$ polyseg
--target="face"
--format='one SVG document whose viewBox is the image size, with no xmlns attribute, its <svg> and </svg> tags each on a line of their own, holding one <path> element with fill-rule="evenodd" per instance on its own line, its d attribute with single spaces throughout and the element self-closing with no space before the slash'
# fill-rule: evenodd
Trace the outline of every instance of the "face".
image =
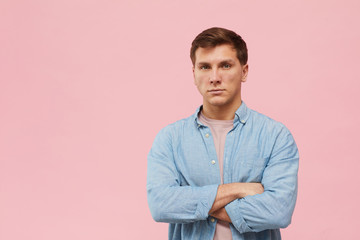
<svg viewBox="0 0 360 240">
<path fill-rule="evenodd" d="M 238 61 L 236 50 L 231 45 L 225 44 L 224 45 L 220 45 L 213 48 L 198 48 L 195 53 L 195 63 L 193 68 L 194 82 L 203 98 L 203 103 L 204 107 L 212 106 L 221 107 L 225 107 L 240 106 L 241 102 L 241 83 L 246 81 L 248 70 L 248 64 L 242 66 L 239 60 Z"/>
</svg>

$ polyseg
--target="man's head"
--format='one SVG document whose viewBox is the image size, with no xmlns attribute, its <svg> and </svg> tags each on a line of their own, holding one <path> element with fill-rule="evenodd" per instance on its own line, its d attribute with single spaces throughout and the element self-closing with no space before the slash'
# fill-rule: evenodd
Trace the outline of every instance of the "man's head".
<svg viewBox="0 0 360 240">
<path fill-rule="evenodd" d="M 193 63 L 193 68 L 194 82 L 203 98 L 203 111 L 216 108 L 221 110 L 230 109 L 234 112 L 241 104 L 241 84 L 246 81 L 248 70 L 246 45 L 240 36 L 233 32 L 222 28 L 211 28 L 200 33 L 193 42 L 191 50 L 191 56 Z"/>
<path fill-rule="evenodd" d="M 239 35 L 232 31 L 222 28 L 214 27 L 203 31 L 193 40 L 190 52 L 190 57 L 193 65 L 195 65 L 196 59 L 196 55 L 195 53 L 198 48 L 213 48 L 220 45 L 227 44 L 231 45 L 236 51 L 237 57 L 242 65 L 246 65 L 248 58 L 247 47 L 245 41 Z"/>
</svg>

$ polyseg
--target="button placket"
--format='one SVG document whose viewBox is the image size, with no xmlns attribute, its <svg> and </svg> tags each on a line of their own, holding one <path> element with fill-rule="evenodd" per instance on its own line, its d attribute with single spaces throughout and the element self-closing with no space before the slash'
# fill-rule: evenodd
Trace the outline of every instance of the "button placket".
<svg viewBox="0 0 360 240">
<path fill-rule="evenodd" d="M 211 149 L 209 153 L 209 160 L 208 160 L 210 164 L 211 172 L 213 175 L 218 170 L 216 162 L 216 152 L 211 150 L 215 150 L 214 147 L 214 145 L 211 136 L 211 132 L 209 132 L 210 129 L 206 126 L 205 125 L 203 129 L 200 128 L 201 134 L 204 138 L 204 141 L 207 146 L 210 150 Z M 214 220 L 215 222 L 215 219 Z"/>
</svg>

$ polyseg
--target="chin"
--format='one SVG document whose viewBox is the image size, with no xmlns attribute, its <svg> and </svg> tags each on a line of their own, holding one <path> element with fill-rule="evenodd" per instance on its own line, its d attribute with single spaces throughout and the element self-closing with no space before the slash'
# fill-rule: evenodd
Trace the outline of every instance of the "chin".
<svg viewBox="0 0 360 240">
<path fill-rule="evenodd" d="M 226 105 L 226 102 L 224 101 L 209 101 L 209 103 L 210 105 L 219 107 L 220 106 Z"/>
</svg>

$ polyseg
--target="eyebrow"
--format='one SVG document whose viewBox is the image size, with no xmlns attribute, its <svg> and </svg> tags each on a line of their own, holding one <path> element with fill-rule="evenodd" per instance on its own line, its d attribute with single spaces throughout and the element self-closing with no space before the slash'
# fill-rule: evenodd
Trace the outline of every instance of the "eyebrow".
<svg viewBox="0 0 360 240">
<path fill-rule="evenodd" d="M 219 63 L 220 65 L 226 63 L 230 63 L 234 64 L 234 60 L 230 59 L 226 59 L 224 60 Z M 210 65 L 210 63 L 206 62 L 200 62 L 196 64 L 199 66 L 202 65 Z"/>
</svg>

